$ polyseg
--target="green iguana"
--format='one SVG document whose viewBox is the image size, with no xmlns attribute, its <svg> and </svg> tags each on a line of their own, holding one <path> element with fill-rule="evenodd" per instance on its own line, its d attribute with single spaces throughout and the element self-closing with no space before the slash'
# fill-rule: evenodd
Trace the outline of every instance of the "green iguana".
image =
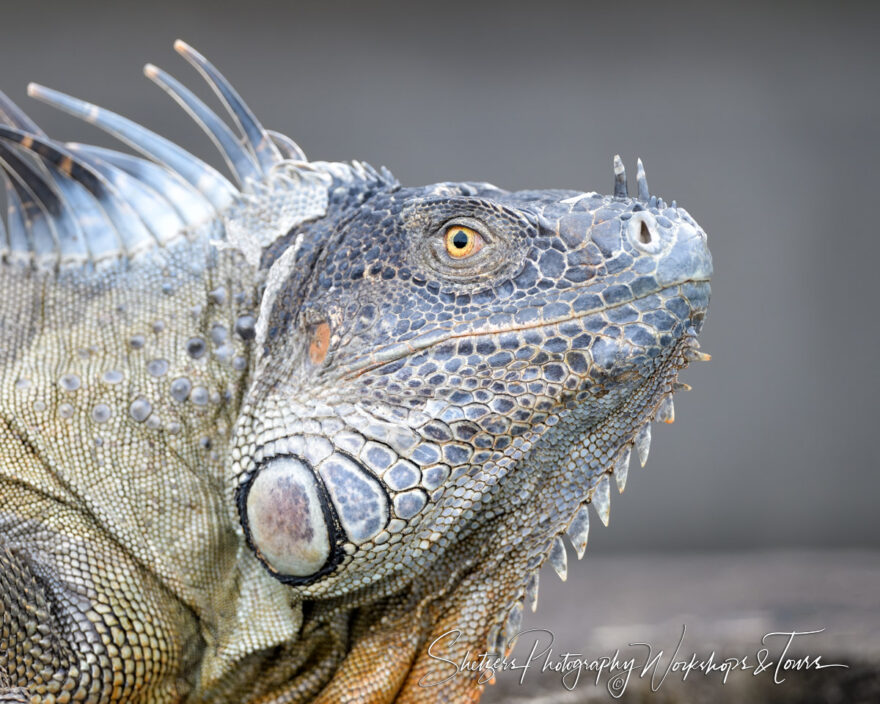
<svg viewBox="0 0 880 704">
<path fill-rule="evenodd" d="M 264 129 L 226 80 L 199 54 L 179 41 L 175 47 L 207 80 L 235 121 L 236 132 L 179 82 L 151 65 L 144 71 L 201 125 L 220 149 L 234 181 L 165 139 L 114 113 L 34 84 L 29 94 L 104 129 L 144 156 L 50 139 L 4 95 L 0 101 L 0 161 L 7 177 L 8 218 L 0 233 L 0 701 L 79 702 L 392 702 L 477 701 L 483 685 L 465 676 L 432 687 L 432 643 L 454 631 L 454 652 L 505 652 L 520 628 L 524 606 L 537 603 L 537 570 L 547 561 L 566 578 L 566 531 L 579 558 L 587 543 L 590 503 L 607 525 L 613 479 L 623 491 L 632 447 L 646 461 L 652 420 L 672 421 L 678 371 L 691 361 L 705 358 L 695 342 L 708 305 L 712 267 L 705 234 L 686 211 L 651 194 L 639 162 L 637 196 L 629 196 L 623 163 L 615 156 L 613 195 L 557 190 L 507 192 L 486 183 L 444 183 L 412 189 L 363 163 L 310 162 L 289 138 Z"/>
</svg>

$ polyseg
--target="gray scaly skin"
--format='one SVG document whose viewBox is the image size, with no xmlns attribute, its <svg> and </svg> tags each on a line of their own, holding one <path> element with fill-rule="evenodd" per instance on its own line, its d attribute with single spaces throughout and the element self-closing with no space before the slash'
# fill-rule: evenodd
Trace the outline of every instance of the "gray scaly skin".
<svg viewBox="0 0 880 704">
<path fill-rule="evenodd" d="M 622 163 L 616 158 L 614 195 L 552 190 L 508 192 L 484 183 L 445 183 L 411 189 L 363 164 L 309 162 L 291 140 L 264 130 L 212 66 L 182 42 L 176 48 L 207 77 L 246 135 L 243 142 L 185 88 L 153 66 L 146 73 L 203 123 L 225 156 L 238 185 L 179 149 L 115 115 L 37 86 L 31 93 L 111 131 L 155 161 L 50 140 L 4 96 L 0 97 L 0 160 L 11 181 L 0 278 L 0 701 L 177 702 L 393 702 L 476 701 L 483 687 L 469 676 L 425 687 L 446 675 L 428 649 L 458 660 L 465 652 L 504 651 L 520 628 L 524 605 L 536 605 L 538 569 L 547 559 L 565 579 L 565 531 L 580 558 L 587 543 L 590 502 L 607 524 L 612 477 L 623 491 L 632 446 L 646 460 L 652 419 L 671 421 L 678 373 L 690 360 L 707 358 L 695 344 L 708 305 L 711 264 L 705 235 L 686 211 L 650 195 L 640 163 L 637 198 L 628 196 Z"/>
</svg>

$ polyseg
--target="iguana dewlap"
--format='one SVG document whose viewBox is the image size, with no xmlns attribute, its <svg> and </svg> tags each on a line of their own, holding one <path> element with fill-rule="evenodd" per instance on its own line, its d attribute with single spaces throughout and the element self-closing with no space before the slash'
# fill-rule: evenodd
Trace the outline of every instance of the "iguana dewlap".
<svg viewBox="0 0 880 704">
<path fill-rule="evenodd" d="M 691 360 L 706 358 L 695 342 L 708 305 L 712 265 L 705 234 L 685 210 L 650 194 L 640 162 L 635 196 L 629 196 L 623 163 L 615 157 L 612 195 L 555 190 L 508 192 L 485 183 L 442 183 L 413 189 L 362 163 L 309 162 L 295 142 L 264 129 L 222 76 L 194 50 L 179 42 L 175 47 L 205 77 L 235 120 L 233 131 L 194 94 L 154 66 L 145 72 L 207 130 L 226 161 L 232 180 L 165 139 L 114 113 L 35 85 L 30 94 L 114 134 L 140 155 L 53 140 L 0 93 L 0 164 L 5 173 L 8 216 L 0 233 L 0 702 L 403 702 L 476 701 L 482 685 L 467 675 L 427 688 L 442 667 L 428 648 L 450 630 L 462 634 L 449 653 L 504 651 L 520 629 L 524 605 L 536 606 L 538 568 L 547 560 L 566 578 L 565 531 L 580 558 L 587 543 L 590 503 L 607 525 L 612 481 L 623 491 L 632 447 L 646 460 L 652 420 L 672 421 L 678 371 Z"/>
</svg>

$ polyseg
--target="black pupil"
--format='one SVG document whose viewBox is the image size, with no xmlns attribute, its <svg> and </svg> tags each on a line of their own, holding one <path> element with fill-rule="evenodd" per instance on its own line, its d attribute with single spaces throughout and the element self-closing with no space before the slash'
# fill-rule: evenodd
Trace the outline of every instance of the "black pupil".
<svg viewBox="0 0 880 704">
<path fill-rule="evenodd" d="M 453 245 L 458 249 L 463 249 L 467 246 L 469 238 L 467 234 L 462 230 L 457 230 L 453 236 L 452 241 Z"/>
</svg>

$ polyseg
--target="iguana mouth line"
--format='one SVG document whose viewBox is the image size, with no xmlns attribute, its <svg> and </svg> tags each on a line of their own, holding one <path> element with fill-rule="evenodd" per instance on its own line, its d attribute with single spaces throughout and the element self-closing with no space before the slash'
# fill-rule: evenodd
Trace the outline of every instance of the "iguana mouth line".
<svg viewBox="0 0 880 704">
<path fill-rule="evenodd" d="M 384 359 L 373 362 L 360 363 L 356 362 L 348 372 L 342 375 L 342 379 L 348 381 L 356 379 L 366 373 L 398 360 L 452 340 L 474 337 L 491 336 L 558 325 L 631 304 L 636 301 L 690 284 L 709 284 L 710 280 L 706 278 L 691 278 L 656 290 L 644 295 L 635 297 L 597 309 L 594 309 L 553 321 L 522 325 L 475 332 L 450 333 L 438 339 L 427 340 L 425 344 L 412 346 L 406 342 L 398 343 L 377 351 L 380 355 L 386 351 L 392 352 L 405 345 L 405 349 Z"/>
</svg>

